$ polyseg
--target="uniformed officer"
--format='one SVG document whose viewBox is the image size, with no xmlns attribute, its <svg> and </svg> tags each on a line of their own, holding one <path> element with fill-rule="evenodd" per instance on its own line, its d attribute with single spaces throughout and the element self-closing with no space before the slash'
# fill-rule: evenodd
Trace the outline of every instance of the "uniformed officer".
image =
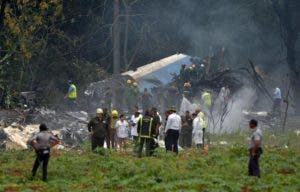
<svg viewBox="0 0 300 192">
<path fill-rule="evenodd" d="M 32 146 L 35 150 L 37 155 L 32 171 L 32 179 L 36 174 L 37 170 L 41 163 L 42 163 L 43 175 L 43 181 L 47 181 L 47 172 L 48 164 L 50 156 L 50 148 L 57 144 L 58 144 L 59 141 L 57 137 L 56 137 L 51 133 L 47 131 L 48 129 L 46 125 L 45 124 L 41 124 L 39 128 L 40 132 L 36 135 L 35 135 L 28 140 L 28 144 Z"/>
<path fill-rule="evenodd" d="M 248 168 L 249 176 L 253 176 L 260 177 L 259 159 L 261 154 L 262 154 L 262 133 L 261 129 L 258 128 L 258 123 L 256 120 L 252 119 L 249 123 L 249 126 L 252 131 L 249 148 L 250 155 Z"/>
</svg>

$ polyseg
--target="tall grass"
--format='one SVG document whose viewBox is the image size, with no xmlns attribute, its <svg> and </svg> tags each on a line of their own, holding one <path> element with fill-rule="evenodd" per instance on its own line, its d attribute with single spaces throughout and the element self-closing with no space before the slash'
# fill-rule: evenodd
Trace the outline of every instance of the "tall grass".
<svg viewBox="0 0 300 192">
<path fill-rule="evenodd" d="M 0 152 L 0 191 L 73 191 L 166 191 L 245 191 L 249 190 L 254 191 L 300 191 L 300 152 L 299 137 L 293 135 L 287 136 L 288 135 L 280 136 L 266 135 L 264 140 L 265 148 L 261 160 L 262 178 L 258 179 L 247 176 L 247 171 L 248 155 L 246 145 L 246 135 L 229 135 L 215 136 L 208 153 L 195 149 L 184 150 L 177 156 L 169 153 L 165 153 L 164 149 L 158 149 L 154 157 L 137 158 L 132 154 L 125 154 L 113 151 L 104 150 L 102 149 L 93 154 L 89 149 L 89 144 L 85 145 L 82 151 L 53 151 L 49 166 L 49 180 L 46 184 L 38 179 L 41 178 L 41 170 L 34 180 L 30 180 L 30 172 L 35 156 L 34 152 L 30 151 L 6 151 Z M 219 142 L 224 140 L 228 141 L 226 145 L 220 145 Z"/>
</svg>

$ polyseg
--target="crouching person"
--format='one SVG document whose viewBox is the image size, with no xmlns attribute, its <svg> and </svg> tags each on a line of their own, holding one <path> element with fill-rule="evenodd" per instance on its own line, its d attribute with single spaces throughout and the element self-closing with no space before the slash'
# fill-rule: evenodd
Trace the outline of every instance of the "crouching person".
<svg viewBox="0 0 300 192">
<path fill-rule="evenodd" d="M 59 139 L 49 132 L 47 127 L 45 124 L 41 124 L 39 128 L 40 132 L 28 140 L 28 144 L 34 148 L 37 156 L 32 170 L 32 178 L 34 178 L 36 174 L 38 168 L 41 163 L 42 163 L 43 177 L 43 181 L 47 181 L 47 172 L 48 164 L 50 156 L 50 148 L 59 143 Z"/>
<path fill-rule="evenodd" d="M 138 157 L 142 157 L 142 153 L 144 145 L 145 143 L 146 147 L 146 156 L 149 156 L 153 154 L 153 147 L 152 143 L 153 137 L 155 133 L 154 121 L 153 118 L 152 118 L 149 110 L 147 110 L 144 117 L 141 117 L 138 123 L 137 132 L 138 130 L 139 138 L 139 144 Z"/>
</svg>

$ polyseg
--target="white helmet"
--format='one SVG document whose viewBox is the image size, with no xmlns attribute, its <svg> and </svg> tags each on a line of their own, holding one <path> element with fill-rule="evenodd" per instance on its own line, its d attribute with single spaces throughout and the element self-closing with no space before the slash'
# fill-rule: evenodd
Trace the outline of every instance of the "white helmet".
<svg viewBox="0 0 300 192">
<path fill-rule="evenodd" d="M 100 108 L 99 107 L 96 111 L 97 114 L 103 114 L 103 110 Z"/>
</svg>

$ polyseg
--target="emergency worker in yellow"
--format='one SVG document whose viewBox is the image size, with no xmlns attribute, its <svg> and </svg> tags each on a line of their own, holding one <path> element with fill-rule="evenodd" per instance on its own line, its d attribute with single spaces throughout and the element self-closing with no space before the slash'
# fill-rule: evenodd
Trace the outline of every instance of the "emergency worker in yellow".
<svg viewBox="0 0 300 192">
<path fill-rule="evenodd" d="M 68 101 L 69 109 L 74 110 L 75 110 L 75 109 L 77 106 L 77 89 L 74 83 L 71 82 L 73 81 L 69 81 L 68 83 L 69 85 L 68 92 L 65 97 L 67 100 L 68 98 Z"/>
<path fill-rule="evenodd" d="M 207 110 L 204 111 L 208 112 L 210 111 L 212 104 L 212 96 L 210 92 L 208 91 L 206 91 L 202 94 L 201 99 L 202 97 L 202 101 L 204 105 L 203 107 Z"/>
</svg>

